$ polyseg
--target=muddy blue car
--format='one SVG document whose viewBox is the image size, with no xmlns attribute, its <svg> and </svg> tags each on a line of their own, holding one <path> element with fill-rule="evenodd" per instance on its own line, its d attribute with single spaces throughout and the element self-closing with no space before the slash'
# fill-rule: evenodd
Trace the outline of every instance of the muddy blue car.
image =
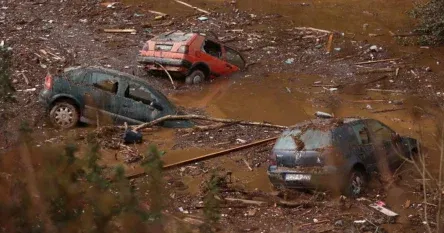
<svg viewBox="0 0 444 233">
<path fill-rule="evenodd" d="M 418 152 L 418 141 L 408 137 L 402 137 L 383 123 L 373 119 L 347 118 L 339 119 L 333 118 L 317 119 L 301 123 L 290 129 L 283 132 L 274 145 L 270 158 L 271 163 L 268 169 L 268 176 L 273 185 L 278 188 L 313 189 L 333 189 L 350 196 L 356 196 L 363 192 L 371 174 L 378 174 L 382 166 L 391 169 L 398 167 L 404 158 L 409 158 Z"/>
<path fill-rule="evenodd" d="M 76 67 L 67 69 L 59 75 L 48 75 L 45 79 L 44 88 L 40 94 L 39 99 L 46 106 L 49 111 L 49 116 L 52 123 L 56 127 L 65 129 L 74 127 L 79 122 L 94 124 L 121 123 L 125 122 L 129 124 L 139 124 L 151 121 L 167 115 L 177 115 L 178 112 L 175 106 L 160 92 L 149 85 L 146 81 L 132 75 L 109 69 L 98 67 Z M 169 127 L 178 127 L 183 128 L 192 126 L 192 123 L 188 121 L 165 121 L 162 126 Z"/>
</svg>

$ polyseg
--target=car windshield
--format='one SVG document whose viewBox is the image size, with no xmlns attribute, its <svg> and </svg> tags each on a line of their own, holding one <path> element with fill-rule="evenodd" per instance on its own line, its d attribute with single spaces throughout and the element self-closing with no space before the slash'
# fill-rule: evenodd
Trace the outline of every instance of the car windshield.
<svg viewBox="0 0 444 233">
<path fill-rule="evenodd" d="M 290 130 L 284 131 L 280 137 L 275 144 L 274 149 L 279 150 L 314 150 L 323 148 L 327 147 L 331 145 L 331 131 L 323 131 L 316 129 L 307 129 L 303 132 L 299 129 Z"/>
<path fill-rule="evenodd" d="M 189 40 L 193 35 L 193 33 L 175 32 L 172 32 L 168 33 L 162 34 L 157 37 L 154 39 L 155 41 L 168 42 L 183 42 Z"/>
</svg>

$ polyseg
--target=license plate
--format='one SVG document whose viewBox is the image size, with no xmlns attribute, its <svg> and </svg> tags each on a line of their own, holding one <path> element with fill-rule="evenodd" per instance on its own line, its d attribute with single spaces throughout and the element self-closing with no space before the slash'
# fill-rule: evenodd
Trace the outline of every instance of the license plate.
<svg viewBox="0 0 444 233">
<path fill-rule="evenodd" d="M 310 181 L 311 179 L 311 175 L 305 174 L 288 174 L 285 176 L 285 180 L 290 181 Z"/>
</svg>

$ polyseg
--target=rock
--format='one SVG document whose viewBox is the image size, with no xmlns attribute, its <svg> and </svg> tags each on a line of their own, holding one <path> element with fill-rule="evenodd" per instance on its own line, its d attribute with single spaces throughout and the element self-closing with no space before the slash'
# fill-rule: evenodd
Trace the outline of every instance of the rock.
<svg viewBox="0 0 444 233">
<path fill-rule="evenodd" d="M 378 52 L 378 47 L 375 45 L 373 45 L 368 49 L 372 52 Z"/>
<path fill-rule="evenodd" d="M 343 221 L 341 220 L 339 220 L 335 222 L 334 225 L 337 226 L 343 226 Z"/>
<path fill-rule="evenodd" d="M 428 72 L 432 72 L 432 69 L 429 67 L 427 67 L 424 69 Z"/>
<path fill-rule="evenodd" d="M 250 216 L 251 217 L 256 215 L 257 211 L 257 209 L 252 209 L 247 211 L 247 216 Z"/>
<path fill-rule="evenodd" d="M 18 80 L 17 79 L 13 79 L 12 82 L 14 84 L 18 83 Z"/>
</svg>

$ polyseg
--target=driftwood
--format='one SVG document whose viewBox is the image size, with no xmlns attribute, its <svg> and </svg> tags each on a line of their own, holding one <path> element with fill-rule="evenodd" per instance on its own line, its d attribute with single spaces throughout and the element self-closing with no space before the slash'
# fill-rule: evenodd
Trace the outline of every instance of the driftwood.
<svg viewBox="0 0 444 233">
<path fill-rule="evenodd" d="M 153 14 L 155 14 L 161 16 L 167 16 L 167 14 L 161 12 L 150 10 L 147 11 Z"/>
<path fill-rule="evenodd" d="M 276 203 L 278 206 L 292 208 L 302 207 L 305 208 L 309 208 L 313 206 L 313 203 L 305 201 L 299 202 L 291 202 L 282 200 L 278 200 L 280 201 Z"/>
<path fill-rule="evenodd" d="M 175 2 L 176 2 L 191 8 L 206 14 L 210 14 L 211 13 L 207 11 L 193 6 L 189 4 L 179 0 L 175 0 Z"/>
<path fill-rule="evenodd" d="M 243 161 L 247 167 L 250 171 L 254 171 L 253 170 L 249 164 L 248 161 L 247 162 L 245 158 L 242 158 Z"/>
<path fill-rule="evenodd" d="M 385 109 L 372 111 L 372 113 L 382 113 L 395 111 L 404 110 L 407 108 L 391 108 L 389 109 Z"/>
<path fill-rule="evenodd" d="M 286 126 L 276 125 L 263 122 L 254 122 L 238 120 L 230 119 L 218 118 L 208 117 L 200 115 L 169 115 L 162 117 L 152 121 L 139 125 L 134 128 L 135 131 L 154 126 L 167 120 L 188 120 L 192 119 L 199 120 L 203 120 L 217 122 L 228 123 L 233 124 L 248 125 L 259 126 L 268 127 L 272 127 L 282 129 L 287 129 L 288 127 Z"/>
<path fill-rule="evenodd" d="M 314 28 L 312 27 L 298 27 L 294 28 L 297 30 L 308 31 L 306 30 L 319 32 L 323 33 L 330 34 L 333 32 L 327 30 Z"/>
<path fill-rule="evenodd" d="M 326 48 L 327 53 L 330 53 L 331 51 L 332 44 L 333 38 L 333 34 L 330 34 L 328 40 Z"/>
<path fill-rule="evenodd" d="M 176 87 L 172 78 L 172 77 L 166 68 L 161 64 L 157 62 L 154 63 L 156 64 L 162 68 L 168 76 L 172 84 L 174 89 L 176 89 Z"/>
<path fill-rule="evenodd" d="M 356 100 L 351 102 L 358 103 L 370 103 L 381 102 L 385 102 L 388 100 L 377 99 L 379 100 Z"/>
<path fill-rule="evenodd" d="M 405 91 L 401 90 L 395 90 L 379 89 L 365 89 L 368 91 L 381 92 L 385 92 L 400 93 L 405 93 Z"/>
<path fill-rule="evenodd" d="M 322 221 L 321 221 L 310 223 L 303 224 L 298 227 L 300 228 L 304 228 L 302 227 L 310 226 L 314 225 L 319 224 L 330 222 L 330 220 L 324 220 Z"/>
<path fill-rule="evenodd" d="M 398 58 L 393 58 L 391 59 L 384 59 L 378 60 L 368 61 L 355 63 L 355 65 L 360 65 L 369 64 L 378 63 L 392 61 L 396 61 L 400 59 Z"/>
<path fill-rule="evenodd" d="M 362 74 L 375 73 L 379 73 L 392 72 L 397 71 L 393 68 L 383 68 L 369 69 L 367 68 L 366 70 L 358 71 L 357 74 Z"/>
<path fill-rule="evenodd" d="M 104 29 L 104 32 L 111 33 L 135 33 L 138 32 L 134 29 Z"/>
<path fill-rule="evenodd" d="M 165 169 L 171 168 L 184 165 L 190 163 L 200 161 L 206 159 L 212 158 L 218 156 L 219 156 L 236 151 L 254 146 L 262 144 L 268 142 L 276 140 L 279 137 L 274 137 L 270 138 L 258 141 L 240 146 L 217 152 L 208 154 L 194 158 L 175 163 L 166 165 L 162 167 Z M 126 176 L 128 179 L 132 179 L 140 177 L 145 175 L 147 173 L 143 172 L 139 172 L 141 173 L 138 173 Z"/>
<path fill-rule="evenodd" d="M 267 202 L 259 201 L 250 200 L 234 198 L 225 198 L 224 200 L 232 202 L 242 202 L 242 203 L 250 205 L 265 206 L 268 204 Z"/>
</svg>

